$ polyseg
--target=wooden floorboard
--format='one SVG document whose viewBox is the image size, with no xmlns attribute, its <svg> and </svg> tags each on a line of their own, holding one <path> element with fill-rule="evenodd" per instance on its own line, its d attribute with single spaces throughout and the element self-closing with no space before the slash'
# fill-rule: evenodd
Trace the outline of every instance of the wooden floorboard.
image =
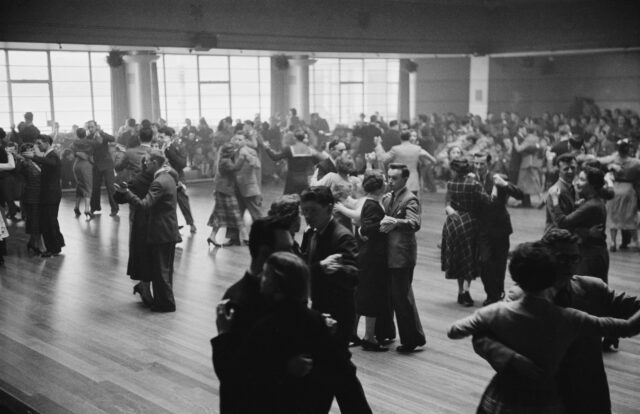
<svg viewBox="0 0 640 414">
<path fill-rule="evenodd" d="M 90 222 L 74 218 L 72 194 L 64 194 L 59 217 L 67 245 L 61 257 L 45 259 L 27 255 L 23 223 L 12 224 L 7 261 L 0 271 L 0 388 L 42 413 L 218 413 L 218 382 L 212 370 L 209 340 L 215 333 L 214 307 L 226 288 L 241 276 L 248 263 L 248 250 L 243 247 L 210 250 L 205 242 L 210 230 L 205 226 L 213 202 L 211 182 L 190 185 L 191 202 L 199 231 L 194 236 L 183 230 L 183 242 L 178 245 L 175 267 L 175 292 L 178 312 L 169 314 L 153 314 L 141 306 L 132 294 L 132 281 L 125 275 L 128 252 L 128 211 L 126 205 L 117 219 L 105 215 Z M 374 413 L 473 413 L 493 370 L 473 353 L 470 341 L 449 341 L 444 334 L 450 323 L 473 311 L 456 305 L 456 282 L 445 280 L 440 269 L 438 244 L 444 218 L 443 193 L 423 195 L 422 230 L 418 233 L 419 251 L 413 286 L 428 344 L 423 352 L 405 356 L 392 352 L 379 354 L 353 349 L 353 358 Z M 621 340 L 620 352 L 604 355 L 615 413 L 640 413 L 640 341 L 636 339 Z M 611 255 L 610 282 L 613 288 L 639 295 L 640 254 L 636 252 L 619 252 Z M 543 210 L 511 209 L 515 232 L 511 245 L 539 238 L 543 227 Z M 265 185 L 265 208 L 281 191 L 281 185 Z M 485 298 L 479 281 L 472 284 L 472 295 L 478 304 Z M 108 212 L 108 204 L 103 199 L 103 208 Z"/>
</svg>

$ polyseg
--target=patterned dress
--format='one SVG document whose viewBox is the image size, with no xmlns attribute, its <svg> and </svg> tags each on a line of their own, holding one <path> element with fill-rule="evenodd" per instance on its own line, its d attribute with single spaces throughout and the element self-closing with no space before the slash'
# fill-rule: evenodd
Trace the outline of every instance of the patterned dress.
<svg viewBox="0 0 640 414">
<path fill-rule="evenodd" d="M 462 279 L 468 281 L 475 279 L 479 274 L 479 263 L 477 255 L 477 216 L 480 206 L 484 203 L 489 203 L 490 199 L 479 182 L 463 175 L 447 183 L 447 198 L 451 206 L 455 209 L 456 213 L 448 215 L 445 221 L 442 234 L 441 253 L 441 268 L 445 273 L 445 279 Z"/>
</svg>

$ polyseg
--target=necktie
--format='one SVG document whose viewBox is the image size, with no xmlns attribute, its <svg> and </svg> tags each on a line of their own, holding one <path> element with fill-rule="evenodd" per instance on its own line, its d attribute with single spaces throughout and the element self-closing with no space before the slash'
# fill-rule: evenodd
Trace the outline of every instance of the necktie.
<svg viewBox="0 0 640 414">
<path fill-rule="evenodd" d="M 307 258 L 308 263 L 311 264 L 315 255 L 318 241 L 318 233 L 316 229 L 313 229 L 309 243 L 309 250 Z"/>
</svg>

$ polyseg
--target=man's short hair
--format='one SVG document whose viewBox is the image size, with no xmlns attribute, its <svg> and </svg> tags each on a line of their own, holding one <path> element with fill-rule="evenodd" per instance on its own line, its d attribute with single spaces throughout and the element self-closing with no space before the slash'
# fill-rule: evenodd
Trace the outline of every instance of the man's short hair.
<svg viewBox="0 0 640 414">
<path fill-rule="evenodd" d="M 26 112 L 24 115 L 24 119 L 27 121 L 32 121 L 33 119 L 33 113 L 31 112 Z"/>
<path fill-rule="evenodd" d="M 166 126 L 164 126 L 160 128 L 159 127 L 158 132 L 159 134 L 163 134 L 169 136 L 169 137 L 173 137 L 175 135 L 175 131 L 173 128 Z"/>
<path fill-rule="evenodd" d="M 133 118 L 129 118 L 127 121 L 127 126 L 131 128 L 137 127 L 136 126 L 136 120 Z"/>
<path fill-rule="evenodd" d="M 150 123 L 152 122 L 147 119 L 143 119 L 140 124 L 140 125 L 142 129 L 147 128 L 151 128 L 152 124 Z"/>
<path fill-rule="evenodd" d="M 568 230 L 564 229 L 554 228 L 550 228 L 544 235 L 540 241 L 543 244 L 550 247 L 558 244 L 563 243 L 578 244 L 579 240 L 578 236 Z"/>
<path fill-rule="evenodd" d="M 400 135 L 400 140 L 403 141 L 409 141 L 411 137 L 411 132 L 409 131 L 403 131 Z"/>
<path fill-rule="evenodd" d="M 552 286 L 555 281 L 556 275 L 553 260 L 548 248 L 543 243 L 521 243 L 513 252 L 509 265 L 509 269 L 512 279 L 526 292 L 537 292 Z"/>
<path fill-rule="evenodd" d="M 249 251 L 253 260 L 260 254 L 260 247 L 263 246 L 273 247 L 276 243 L 276 231 L 281 230 L 288 231 L 290 226 L 284 218 L 276 216 L 269 216 L 256 219 L 252 224 L 249 235 Z"/>
<path fill-rule="evenodd" d="M 334 204 L 334 197 L 332 193 L 330 188 L 326 186 L 313 186 L 301 192 L 301 202 L 316 202 L 322 206 L 328 206 Z"/>
<path fill-rule="evenodd" d="M 389 127 L 394 127 L 398 125 L 398 121 L 397 120 L 393 120 L 389 122 Z"/>
<path fill-rule="evenodd" d="M 140 141 L 145 143 L 149 143 L 152 141 L 153 137 L 153 132 L 151 128 L 142 128 L 139 132 L 139 137 Z"/>
<path fill-rule="evenodd" d="M 86 130 L 83 128 L 77 128 L 76 131 L 76 136 L 79 138 L 85 138 L 87 135 Z"/>
<path fill-rule="evenodd" d="M 153 149 L 148 153 L 148 157 L 150 161 L 154 161 L 160 166 L 164 165 L 166 161 L 166 159 L 161 151 L 157 149 Z"/>
<path fill-rule="evenodd" d="M 486 159 L 487 165 L 491 164 L 492 157 L 490 153 L 483 151 L 476 153 L 473 155 L 474 159 L 477 158 L 482 158 L 486 157 Z"/>
<path fill-rule="evenodd" d="M 342 143 L 342 141 L 336 138 L 336 139 L 331 140 L 328 145 L 329 150 L 333 150 L 338 144 Z"/>
<path fill-rule="evenodd" d="M 409 178 L 410 174 L 410 170 L 408 168 L 405 164 L 395 163 L 391 163 L 388 168 L 390 169 L 397 170 L 401 170 L 403 179 L 404 178 Z"/>
<path fill-rule="evenodd" d="M 561 162 L 563 163 L 570 164 L 574 162 L 577 162 L 576 157 L 572 154 L 568 153 L 564 153 L 555 158 L 554 163 L 554 165 L 558 166 Z"/>
<path fill-rule="evenodd" d="M 47 135 L 39 135 L 37 139 L 47 143 L 50 145 L 54 144 L 53 143 L 53 140 L 51 136 Z"/>
</svg>

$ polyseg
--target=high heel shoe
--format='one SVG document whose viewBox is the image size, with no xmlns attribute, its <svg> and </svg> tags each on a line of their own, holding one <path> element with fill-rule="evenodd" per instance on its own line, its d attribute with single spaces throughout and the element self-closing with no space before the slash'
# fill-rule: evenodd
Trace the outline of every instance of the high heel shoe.
<svg viewBox="0 0 640 414">
<path fill-rule="evenodd" d="M 79 209 L 78 208 L 74 208 L 75 217 L 77 218 L 82 215 L 81 214 L 81 213 Z"/>
<path fill-rule="evenodd" d="M 221 245 L 210 238 L 207 238 L 207 242 L 208 246 L 212 244 L 215 247 L 221 247 Z"/>
<path fill-rule="evenodd" d="M 85 211 L 84 213 L 87 218 L 86 217 L 86 221 L 91 221 L 95 216 L 96 215 L 92 212 L 89 212 Z"/>
</svg>

